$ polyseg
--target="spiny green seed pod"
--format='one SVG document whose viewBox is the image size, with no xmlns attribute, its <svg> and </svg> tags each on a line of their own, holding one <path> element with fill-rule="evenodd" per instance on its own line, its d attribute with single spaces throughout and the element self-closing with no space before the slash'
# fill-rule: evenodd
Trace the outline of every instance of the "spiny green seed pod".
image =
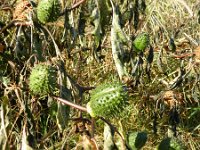
<svg viewBox="0 0 200 150">
<path fill-rule="evenodd" d="M 135 48 L 136 52 L 142 52 L 146 49 L 149 44 L 150 41 L 149 34 L 144 32 L 142 33 L 137 36 L 136 37 L 134 41 L 133 40 L 133 45 Z"/>
<path fill-rule="evenodd" d="M 158 144 L 157 150 L 173 150 L 171 149 L 176 150 L 184 150 L 185 148 L 182 143 L 175 138 L 167 138 L 163 139 L 159 145 Z"/>
<path fill-rule="evenodd" d="M 91 98 L 89 102 L 87 104 L 87 110 L 89 114 L 93 117 L 97 117 L 99 116 L 107 118 L 108 117 L 115 117 L 120 116 L 121 111 L 123 110 L 128 103 L 128 94 L 124 86 L 120 83 L 112 83 L 110 84 L 104 84 L 100 86 L 99 86 L 91 92 Z"/>
<path fill-rule="evenodd" d="M 32 69 L 31 74 L 29 80 L 29 86 L 31 91 L 34 95 L 45 96 L 49 94 L 50 93 L 54 93 L 56 88 L 56 79 L 57 81 L 56 74 L 56 70 L 55 68 L 48 65 L 41 64 L 38 64 Z"/>
<path fill-rule="evenodd" d="M 60 1 L 61 0 L 41 0 L 38 5 L 37 8 L 37 17 L 40 22 L 44 24 L 48 22 L 53 22 L 57 20 L 60 14 L 62 7 Z"/>
<path fill-rule="evenodd" d="M 130 132 L 127 137 L 127 141 L 130 149 L 132 150 L 141 149 L 145 144 L 147 140 L 147 134 L 144 132 Z"/>
</svg>

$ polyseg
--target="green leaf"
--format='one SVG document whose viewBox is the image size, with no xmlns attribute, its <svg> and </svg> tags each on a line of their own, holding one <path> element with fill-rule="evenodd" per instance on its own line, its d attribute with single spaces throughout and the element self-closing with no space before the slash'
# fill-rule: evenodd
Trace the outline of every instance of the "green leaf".
<svg viewBox="0 0 200 150">
<path fill-rule="evenodd" d="M 143 132 L 132 132 L 128 134 L 128 138 L 127 141 L 128 139 L 128 144 L 131 150 L 135 150 L 140 149 L 144 146 L 147 140 L 147 133 Z"/>
<path fill-rule="evenodd" d="M 163 139 L 159 145 L 158 144 L 157 150 L 184 150 L 185 148 L 183 145 L 178 139 L 174 138 L 167 138 Z"/>
</svg>

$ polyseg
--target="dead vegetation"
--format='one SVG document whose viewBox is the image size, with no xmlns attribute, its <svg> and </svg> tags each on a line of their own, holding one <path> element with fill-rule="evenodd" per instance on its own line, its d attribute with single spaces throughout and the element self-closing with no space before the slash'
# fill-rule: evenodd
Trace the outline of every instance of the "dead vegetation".
<svg viewBox="0 0 200 150">
<path fill-rule="evenodd" d="M 0 1 L 0 96 L 1 112 L 0 145 L 1 149 L 110 149 L 128 149 L 127 134 L 131 131 L 144 131 L 148 137 L 143 149 L 154 149 L 165 137 L 176 138 L 188 149 L 196 150 L 200 148 L 200 125 L 199 121 L 200 113 L 199 103 L 200 93 L 200 72 L 199 68 L 200 54 L 200 2 L 196 0 L 123 0 L 98 0 L 62 1 L 62 8 L 60 16 L 56 22 L 50 22 L 44 25 L 39 23 L 36 14 L 37 1 L 21 0 Z M 109 83 L 115 81 L 123 82 L 126 86 L 129 93 L 129 105 L 120 119 L 116 120 L 112 118 L 108 120 L 92 118 L 87 114 L 57 101 L 50 95 L 42 97 L 32 95 L 29 86 L 29 78 L 32 68 L 40 62 L 57 67 L 57 75 L 58 89 L 56 96 L 84 107 L 90 98 L 90 90 L 103 83 Z M 150 44 L 142 54 L 135 53 L 132 43 L 136 36 L 144 31 L 150 35 Z M 108 129 L 104 124 L 105 122 L 110 125 Z M 119 55 L 113 54 L 114 49 Z"/>
</svg>

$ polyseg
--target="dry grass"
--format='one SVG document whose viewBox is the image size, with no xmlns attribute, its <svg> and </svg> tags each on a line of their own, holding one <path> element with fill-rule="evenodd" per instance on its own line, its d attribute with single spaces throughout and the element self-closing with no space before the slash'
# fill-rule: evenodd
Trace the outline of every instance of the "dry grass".
<svg viewBox="0 0 200 150">
<path fill-rule="evenodd" d="M 79 110 L 71 109 L 66 116 L 66 123 L 62 129 L 60 128 L 61 122 L 59 122 L 58 114 L 62 116 L 64 112 L 58 112 L 58 105 L 56 101 L 52 101 L 51 97 L 40 98 L 31 95 L 28 85 L 31 68 L 36 64 L 40 62 L 46 62 L 59 67 L 61 62 L 63 65 L 59 71 L 64 70 L 67 76 L 61 84 L 71 91 L 71 101 L 81 105 L 85 106 L 89 99 L 89 92 L 82 93 L 81 87 L 97 86 L 102 83 L 114 81 L 119 79 L 112 55 L 112 48 L 110 38 L 111 21 L 105 27 L 105 34 L 101 37 L 102 41 L 101 50 L 96 53 L 101 57 L 100 62 L 94 58 L 94 44 L 95 35 L 91 34 L 93 27 L 88 16 L 92 11 L 89 6 L 94 1 L 90 0 L 82 4 L 77 8 L 69 12 L 69 28 L 67 25 L 66 36 L 63 35 L 64 31 L 63 25 L 64 17 L 59 18 L 58 22 L 54 23 L 50 23 L 46 25 L 53 37 L 61 53 L 60 57 L 55 50 L 55 46 L 49 35 L 37 25 L 33 26 L 23 26 L 22 28 L 14 26 L 10 28 L 0 36 L 0 43 L 3 47 L 0 45 L 0 100 L 1 108 L 0 149 L 17 149 L 31 147 L 35 149 L 82 149 L 82 144 L 85 149 L 90 145 L 95 146 L 95 142 L 91 140 L 91 136 L 88 132 L 92 133 L 91 118 L 86 113 L 80 114 Z M 121 127 L 119 122 L 110 118 L 110 122 L 124 132 L 124 137 L 129 130 L 140 131 L 146 131 L 148 135 L 148 139 L 143 149 L 153 149 L 160 143 L 162 139 L 168 136 L 170 106 L 163 98 L 165 91 L 171 90 L 182 95 L 180 102 L 177 106 L 180 121 L 177 125 L 177 136 L 188 149 L 196 150 L 200 148 L 200 132 L 199 123 L 200 111 L 194 108 L 199 108 L 200 89 L 199 82 L 199 65 L 194 57 L 192 57 L 193 52 L 200 43 L 200 25 L 197 21 L 200 4 L 199 0 L 166 0 L 162 1 L 158 0 L 147 0 L 145 15 L 140 12 L 138 30 L 134 29 L 132 23 L 125 23 L 123 30 L 127 35 L 134 36 L 142 31 L 149 32 L 151 39 L 151 43 L 154 50 L 154 60 L 151 65 L 151 81 L 145 72 L 146 60 L 144 58 L 143 73 L 139 78 L 141 83 L 134 86 L 135 77 L 133 77 L 126 83 L 129 88 L 130 101 L 130 105 L 127 109 L 126 114 L 121 119 Z M 103 149 L 103 121 L 96 120 L 95 137 L 98 146 Z M 2 6 L 0 11 L 0 22 L 6 25 L 12 21 L 10 12 L 1 9 L 13 3 L 2 2 Z M 180 73 L 180 63 L 186 74 L 182 82 L 172 90 L 170 86 L 177 81 L 176 78 Z M 86 32 L 78 33 L 78 29 L 79 21 L 85 22 L 79 19 L 80 11 L 85 19 Z M 168 46 L 169 38 L 173 38 L 177 47 L 177 52 L 171 52 Z M 130 63 L 126 63 L 129 72 L 132 69 Z M 184 59 L 176 59 L 182 55 Z M 158 133 L 154 133 L 156 127 Z M 152 123 L 156 121 L 157 125 Z M 119 139 L 115 136 L 115 140 Z M 190 115 L 195 112 L 193 116 Z"/>
</svg>

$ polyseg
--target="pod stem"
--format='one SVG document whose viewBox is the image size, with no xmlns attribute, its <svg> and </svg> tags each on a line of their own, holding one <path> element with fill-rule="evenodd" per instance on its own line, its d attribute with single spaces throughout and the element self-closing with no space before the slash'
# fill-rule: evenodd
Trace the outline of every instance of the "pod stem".
<svg viewBox="0 0 200 150">
<path fill-rule="evenodd" d="M 53 98 L 67 105 L 75 108 L 76 109 L 78 109 L 82 111 L 87 112 L 87 111 L 86 107 L 81 106 L 67 100 L 56 96 L 52 96 Z"/>
</svg>

